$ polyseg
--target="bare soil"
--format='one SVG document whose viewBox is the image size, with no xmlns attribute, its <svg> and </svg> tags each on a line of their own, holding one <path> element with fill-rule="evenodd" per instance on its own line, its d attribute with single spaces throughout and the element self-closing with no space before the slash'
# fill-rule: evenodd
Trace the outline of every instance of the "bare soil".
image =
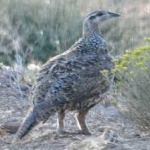
<svg viewBox="0 0 150 150">
<path fill-rule="evenodd" d="M 89 113 L 87 117 L 87 123 L 93 135 L 89 136 L 77 134 L 78 129 L 76 123 L 75 116 L 74 118 L 75 112 L 68 112 L 65 121 L 66 129 L 69 133 L 65 135 L 56 135 L 57 121 L 57 113 L 55 116 L 51 116 L 48 121 L 44 124 L 40 124 L 34 129 L 24 138 L 20 142 L 13 143 L 13 139 L 15 134 L 5 132 L 6 128 L 0 128 L 0 150 L 92 150 L 150 150 L 150 136 L 142 133 L 136 128 L 134 124 L 122 115 L 116 107 L 110 106 L 107 107 L 103 104 L 97 104 Z M 12 81 L 8 75 L 4 71 L 0 71 L 0 124 L 2 125 L 6 124 L 12 126 L 19 124 L 22 120 L 26 114 L 28 110 L 31 103 L 28 99 L 26 95 L 28 95 L 28 90 L 26 89 L 27 85 L 19 84 L 22 90 L 20 93 L 20 90 L 14 81 Z M 16 129 L 14 127 L 14 133 Z"/>
</svg>

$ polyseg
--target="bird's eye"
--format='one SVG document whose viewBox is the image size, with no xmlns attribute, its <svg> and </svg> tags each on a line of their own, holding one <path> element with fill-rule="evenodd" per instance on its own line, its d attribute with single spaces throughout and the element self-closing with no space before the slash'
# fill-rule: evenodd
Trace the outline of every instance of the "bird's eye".
<svg viewBox="0 0 150 150">
<path fill-rule="evenodd" d="M 90 19 L 92 20 L 96 18 L 96 16 L 91 16 Z"/>
<path fill-rule="evenodd" d="M 104 13 L 100 12 L 99 11 L 98 16 L 102 16 L 103 14 Z"/>
<path fill-rule="evenodd" d="M 104 52 L 107 53 L 109 51 L 106 49 L 104 49 Z"/>
</svg>

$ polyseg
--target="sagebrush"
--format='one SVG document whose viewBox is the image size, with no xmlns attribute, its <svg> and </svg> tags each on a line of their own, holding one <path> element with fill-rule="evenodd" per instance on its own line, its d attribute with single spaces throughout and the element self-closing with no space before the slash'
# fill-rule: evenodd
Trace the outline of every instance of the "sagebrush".
<svg viewBox="0 0 150 150">
<path fill-rule="evenodd" d="M 149 89 L 150 85 L 150 79 L 149 81 L 150 75 L 150 46 L 149 44 L 145 46 L 138 47 L 132 50 L 129 50 L 123 55 L 117 59 L 116 60 L 116 66 L 114 70 L 114 72 L 118 81 L 116 85 L 117 90 L 116 91 L 117 98 L 118 104 L 124 113 L 126 114 L 136 122 L 138 127 L 142 130 L 145 131 L 150 131 L 150 93 Z M 147 40 L 149 41 L 149 37 Z"/>
</svg>

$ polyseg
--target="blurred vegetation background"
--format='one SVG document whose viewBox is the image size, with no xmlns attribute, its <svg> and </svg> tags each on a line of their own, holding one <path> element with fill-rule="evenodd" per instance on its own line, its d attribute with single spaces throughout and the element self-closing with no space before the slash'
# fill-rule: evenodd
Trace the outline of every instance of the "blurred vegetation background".
<svg viewBox="0 0 150 150">
<path fill-rule="evenodd" d="M 135 121 L 141 129 L 150 129 L 150 89 L 149 91 L 150 83 L 150 38 L 148 38 L 150 35 L 150 0 L 91 0 L 40 0 L 0 0 L 0 62 L 9 66 L 16 67 L 20 70 L 25 81 L 32 83 L 35 77 L 35 72 L 40 68 L 37 66 L 33 66 L 32 63 L 40 65 L 45 62 L 48 58 L 61 53 L 69 48 L 82 34 L 82 23 L 84 16 L 85 16 L 92 11 L 99 10 L 107 10 L 119 13 L 123 16 L 118 19 L 110 20 L 100 29 L 105 38 L 108 42 L 109 51 L 116 57 L 116 67 L 114 70 L 114 74 L 119 80 L 116 85 L 115 96 L 118 106 L 121 106 L 122 111 Z M 35 70 L 31 72 L 30 68 L 35 68 Z M 142 39 L 146 38 L 147 42 Z M 1 69 L 2 64 L 0 66 Z"/>
<path fill-rule="evenodd" d="M 66 50 L 81 36 L 82 32 L 82 21 L 85 16 L 92 11 L 103 9 L 119 13 L 123 16 L 119 19 L 113 20 L 107 22 L 107 25 L 103 26 L 101 30 L 104 36 L 108 42 L 110 51 L 115 55 L 121 54 L 127 49 L 132 48 L 143 43 L 143 38 L 149 35 L 150 31 L 150 23 L 149 19 L 150 13 L 150 5 L 149 0 L 136 1 L 126 0 L 92 0 L 94 1 L 87 0 L 85 3 L 85 0 L 42 0 L 44 1 L 36 0 L 0 0 L 0 62 L 3 62 L 4 64 L 11 65 L 14 63 L 22 63 L 23 65 L 30 62 L 45 62 L 48 58 L 60 53 Z"/>
</svg>

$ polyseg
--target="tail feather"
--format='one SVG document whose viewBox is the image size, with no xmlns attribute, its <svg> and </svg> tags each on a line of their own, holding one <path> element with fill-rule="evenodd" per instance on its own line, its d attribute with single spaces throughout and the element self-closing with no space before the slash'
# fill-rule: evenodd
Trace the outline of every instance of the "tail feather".
<svg viewBox="0 0 150 150">
<path fill-rule="evenodd" d="M 38 124 L 37 117 L 35 112 L 33 108 L 30 112 L 29 110 L 29 112 L 19 128 L 16 134 L 15 140 L 23 138 L 34 126 Z"/>
</svg>

